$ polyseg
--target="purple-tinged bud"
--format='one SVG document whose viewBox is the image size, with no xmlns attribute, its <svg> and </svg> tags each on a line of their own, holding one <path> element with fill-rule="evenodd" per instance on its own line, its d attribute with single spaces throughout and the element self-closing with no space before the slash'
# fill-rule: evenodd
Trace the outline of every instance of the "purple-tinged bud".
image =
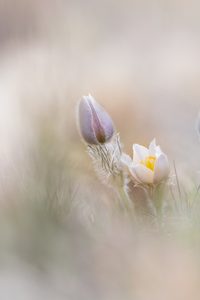
<svg viewBox="0 0 200 300">
<path fill-rule="evenodd" d="M 112 137 L 114 133 L 114 126 L 111 118 L 108 113 L 104 110 L 102 106 L 99 105 L 91 95 L 87 96 L 84 96 L 80 101 L 78 110 L 79 124 L 81 134 L 84 140 L 89 144 L 102 144 L 108 142 Z"/>
</svg>

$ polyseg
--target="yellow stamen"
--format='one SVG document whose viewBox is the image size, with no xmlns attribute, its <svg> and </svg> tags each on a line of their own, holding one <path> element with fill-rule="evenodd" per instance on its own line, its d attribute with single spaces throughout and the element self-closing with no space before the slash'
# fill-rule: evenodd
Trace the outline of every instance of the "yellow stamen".
<svg viewBox="0 0 200 300">
<path fill-rule="evenodd" d="M 144 165 L 149 169 L 153 171 L 155 167 L 156 157 L 154 156 L 147 156 L 143 161 L 142 159 L 140 163 Z"/>
</svg>

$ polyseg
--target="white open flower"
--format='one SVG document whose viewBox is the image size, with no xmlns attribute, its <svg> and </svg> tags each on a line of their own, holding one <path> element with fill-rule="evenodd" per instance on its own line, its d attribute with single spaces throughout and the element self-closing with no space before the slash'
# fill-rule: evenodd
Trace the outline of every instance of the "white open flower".
<svg viewBox="0 0 200 300">
<path fill-rule="evenodd" d="M 136 144 L 133 145 L 133 159 L 132 163 L 128 163 L 129 170 L 131 174 L 137 183 L 146 184 L 157 184 L 164 180 L 168 177 L 169 173 L 169 164 L 167 156 L 162 152 L 159 146 L 156 146 L 155 139 L 150 143 L 149 148 Z"/>
</svg>

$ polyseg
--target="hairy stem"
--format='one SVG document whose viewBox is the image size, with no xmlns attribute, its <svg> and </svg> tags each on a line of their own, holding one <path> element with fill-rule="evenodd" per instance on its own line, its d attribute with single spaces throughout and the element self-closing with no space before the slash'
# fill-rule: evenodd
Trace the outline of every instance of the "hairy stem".
<svg viewBox="0 0 200 300">
<path fill-rule="evenodd" d="M 132 212 L 132 214 L 134 210 L 134 206 L 133 203 L 130 198 L 127 191 L 126 192 L 126 188 L 123 186 L 119 186 L 118 189 L 118 194 L 120 202 L 120 206 L 125 210 L 128 212 Z"/>
</svg>

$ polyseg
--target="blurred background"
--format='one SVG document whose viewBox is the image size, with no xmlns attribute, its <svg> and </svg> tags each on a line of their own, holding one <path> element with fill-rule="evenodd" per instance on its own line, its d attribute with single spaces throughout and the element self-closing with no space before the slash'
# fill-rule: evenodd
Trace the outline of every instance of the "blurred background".
<svg viewBox="0 0 200 300">
<path fill-rule="evenodd" d="M 147 145 L 154 137 L 168 155 L 172 165 L 175 160 L 179 177 L 189 185 L 198 184 L 198 172 L 200 168 L 200 146 L 195 124 L 200 106 L 200 35 L 199 2 L 194 0 L 123 0 L 82 1 L 56 0 L 0 0 L 0 211 L 0 299 L 7 299 L 83 299 L 136 299 L 140 300 L 173 299 L 199 299 L 198 287 L 200 278 L 199 259 L 196 250 L 178 244 L 144 232 L 139 233 L 117 218 L 110 220 L 111 202 L 115 200 L 112 191 L 102 186 L 98 181 L 77 130 L 75 113 L 77 102 L 82 95 L 92 94 L 110 113 L 119 132 L 126 152 L 132 155 L 132 143 Z"/>
</svg>

